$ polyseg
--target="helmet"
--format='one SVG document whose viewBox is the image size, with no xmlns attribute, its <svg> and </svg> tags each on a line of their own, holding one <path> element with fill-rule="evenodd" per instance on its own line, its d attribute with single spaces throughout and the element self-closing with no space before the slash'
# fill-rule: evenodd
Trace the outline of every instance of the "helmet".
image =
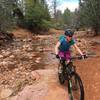
<svg viewBox="0 0 100 100">
<path fill-rule="evenodd" d="M 74 32 L 70 30 L 66 30 L 64 34 L 67 36 L 72 37 L 74 33 Z"/>
</svg>

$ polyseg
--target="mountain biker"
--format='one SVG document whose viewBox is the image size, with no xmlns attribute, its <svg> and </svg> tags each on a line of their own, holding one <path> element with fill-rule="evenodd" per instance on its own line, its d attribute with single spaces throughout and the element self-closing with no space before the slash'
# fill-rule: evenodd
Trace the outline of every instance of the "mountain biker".
<svg viewBox="0 0 100 100">
<path fill-rule="evenodd" d="M 73 37 L 74 32 L 73 32 L 70 30 L 66 30 L 64 33 L 64 35 L 60 36 L 59 41 L 57 43 L 55 47 L 55 53 L 57 58 L 61 57 L 62 58 L 63 58 L 68 62 L 66 63 L 70 62 L 71 57 L 70 48 L 71 46 L 75 47 L 78 52 L 79 52 L 83 59 L 84 59 L 84 54 L 83 53 L 76 44 L 76 43 Z"/>
</svg>

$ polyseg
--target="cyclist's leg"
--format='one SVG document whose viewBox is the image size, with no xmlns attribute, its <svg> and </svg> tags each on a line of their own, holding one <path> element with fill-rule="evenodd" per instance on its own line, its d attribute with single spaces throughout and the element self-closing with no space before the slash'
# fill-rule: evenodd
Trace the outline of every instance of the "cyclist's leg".
<svg viewBox="0 0 100 100">
<path fill-rule="evenodd" d="M 63 58 L 62 59 L 62 62 L 60 63 L 65 64 L 65 60 L 66 60 L 65 56 L 65 52 L 61 51 L 59 51 L 59 57 Z"/>
<path fill-rule="evenodd" d="M 67 65 L 69 63 L 71 59 L 71 55 L 70 51 L 66 51 L 65 54 L 65 58 L 67 62 Z"/>
<path fill-rule="evenodd" d="M 65 61 L 65 52 L 59 51 L 59 56 L 61 59 L 61 61 L 60 62 L 62 67 L 58 69 L 62 69 L 62 71 L 64 71 Z"/>
<path fill-rule="evenodd" d="M 64 69 L 65 63 L 64 52 L 60 51 L 59 52 L 59 57 L 61 58 L 60 63 L 60 67 L 59 65 L 58 70 L 59 82 L 62 84 L 64 84 L 65 80 L 64 73 Z"/>
<path fill-rule="evenodd" d="M 59 57 L 64 58 L 64 52 L 63 51 L 59 51 Z"/>
</svg>

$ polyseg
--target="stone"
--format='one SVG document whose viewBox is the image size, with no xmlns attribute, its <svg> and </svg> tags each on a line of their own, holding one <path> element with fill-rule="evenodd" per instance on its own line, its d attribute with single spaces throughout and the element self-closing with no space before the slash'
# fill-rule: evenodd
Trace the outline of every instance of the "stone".
<svg viewBox="0 0 100 100">
<path fill-rule="evenodd" d="M 16 57 L 13 55 L 8 56 L 12 59 L 14 59 Z"/>
<path fill-rule="evenodd" d="M 4 56 L 8 56 L 12 53 L 9 51 L 4 51 L 2 52 Z"/>
<path fill-rule="evenodd" d="M 7 66 L 8 64 L 8 62 L 6 61 L 4 61 L 0 63 L 0 65 Z"/>
<path fill-rule="evenodd" d="M 15 52 L 13 53 L 17 54 L 21 52 L 21 50 L 19 49 L 17 49 L 13 51 Z"/>
<path fill-rule="evenodd" d="M 39 72 L 38 74 L 36 71 L 32 71 L 34 72 L 31 72 L 31 78 L 34 80 L 39 80 L 40 78 Z"/>
<path fill-rule="evenodd" d="M 32 54 L 33 57 L 36 57 L 37 55 L 34 51 Z"/>
<path fill-rule="evenodd" d="M 42 52 L 43 52 L 43 48 L 41 47 L 37 47 L 37 51 Z"/>
<path fill-rule="evenodd" d="M 23 42 L 26 42 L 28 40 L 24 39 L 23 38 Z"/>
<path fill-rule="evenodd" d="M 10 96 L 13 92 L 11 89 L 3 89 L 1 92 L 0 96 L 3 100 L 4 99 Z"/>
<path fill-rule="evenodd" d="M 3 58 L 5 56 L 1 55 L 0 54 L 0 58 Z"/>
<path fill-rule="evenodd" d="M 38 63 L 40 63 L 41 57 L 37 57 L 39 58 L 36 58 L 35 62 Z"/>
<path fill-rule="evenodd" d="M 29 59 L 33 59 L 32 55 L 31 57 L 30 55 Z"/>
<path fill-rule="evenodd" d="M 28 48 L 27 49 L 28 52 L 32 52 L 34 50 L 30 47 Z"/>
<path fill-rule="evenodd" d="M 41 60 L 41 57 L 39 57 L 35 59 L 40 60 Z"/>
<path fill-rule="evenodd" d="M 36 64 L 37 63 L 41 62 L 39 60 L 35 60 Z"/>
</svg>

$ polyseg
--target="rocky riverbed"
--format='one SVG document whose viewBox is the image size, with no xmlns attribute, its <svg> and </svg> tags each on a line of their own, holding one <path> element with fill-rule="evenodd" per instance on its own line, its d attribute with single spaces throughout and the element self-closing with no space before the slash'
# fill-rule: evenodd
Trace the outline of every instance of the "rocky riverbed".
<svg viewBox="0 0 100 100">
<path fill-rule="evenodd" d="M 65 98 L 64 100 L 67 98 L 66 95 L 67 90 L 65 87 L 61 87 L 58 81 L 57 74 L 57 66 L 58 61 L 56 60 L 54 55 L 50 54 L 55 51 L 54 50 L 55 43 L 56 43 L 59 36 L 59 34 L 54 34 L 50 35 L 43 35 L 33 36 L 25 38 L 18 38 L 14 39 L 14 41 L 9 44 L 6 44 L 0 47 L 0 100 L 50 100 L 48 97 L 49 96 L 53 96 L 51 97 L 52 99 L 51 100 L 61 100 L 62 96 Z M 93 47 L 94 47 L 95 43 L 97 44 L 98 43 L 94 40 L 90 41 L 90 39 L 86 39 L 78 37 L 76 40 L 77 41 L 77 45 L 81 48 L 81 50 L 87 53 L 91 51 L 92 52 L 90 49 Z M 56 87 L 55 92 L 58 92 L 58 94 L 52 95 L 54 94 L 50 93 L 54 91 L 53 87 Z M 78 53 L 73 50 L 72 48 L 73 54 L 74 55 L 76 55 Z M 83 71 L 82 74 L 82 78 L 85 80 Z M 46 95 L 45 99 L 41 97 L 44 97 L 44 93 Z M 33 98 L 29 99 L 31 94 L 32 97 L 33 95 Z M 57 97 L 54 96 L 58 96 L 60 98 L 56 99 L 55 98 Z M 81 69 L 78 69 L 80 73 L 81 73 Z M 24 91 L 29 91 L 30 94 L 27 94 L 29 93 Z M 52 88 L 53 91 L 49 90 Z M 57 95 L 61 94 L 60 96 Z M 11 97 L 15 96 L 14 97 L 14 98 Z M 26 97 L 24 96 L 27 95 Z M 92 99 L 95 100 L 97 99 Z M 57 87 L 56 85 L 57 83 Z"/>
</svg>

